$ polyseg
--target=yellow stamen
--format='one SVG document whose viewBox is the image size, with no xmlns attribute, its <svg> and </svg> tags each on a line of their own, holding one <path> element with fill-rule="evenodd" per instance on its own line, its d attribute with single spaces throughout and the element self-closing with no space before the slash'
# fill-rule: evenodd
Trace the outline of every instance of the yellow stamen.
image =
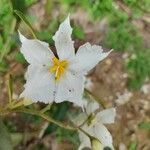
<svg viewBox="0 0 150 150">
<path fill-rule="evenodd" d="M 55 57 L 51 60 L 53 61 L 53 65 L 50 69 L 51 74 L 52 73 L 55 73 L 55 79 L 56 81 L 60 80 L 60 78 L 65 72 L 66 68 L 68 65 L 68 61 L 65 60 L 61 61 Z"/>
</svg>

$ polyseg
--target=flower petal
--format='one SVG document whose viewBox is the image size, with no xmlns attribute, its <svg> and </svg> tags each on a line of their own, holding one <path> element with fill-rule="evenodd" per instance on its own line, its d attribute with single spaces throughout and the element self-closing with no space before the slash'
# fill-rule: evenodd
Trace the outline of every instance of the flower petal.
<svg viewBox="0 0 150 150">
<path fill-rule="evenodd" d="M 53 37 L 53 39 L 55 42 L 55 46 L 57 50 L 57 53 L 59 57 L 59 59 L 63 60 L 71 58 L 75 56 L 74 43 L 71 38 L 72 30 L 71 25 L 70 27 L 70 23 L 69 14 L 68 17 L 64 20 L 65 21 L 61 23 L 58 30 Z"/>
<path fill-rule="evenodd" d="M 62 79 L 59 80 L 61 81 L 56 82 L 57 85 L 56 86 L 57 92 L 56 90 L 55 102 L 58 103 L 65 101 L 69 101 L 72 102 L 77 105 L 82 107 L 83 106 L 83 102 L 82 98 L 84 87 L 84 80 L 85 80 L 84 76 L 78 74 L 74 74 L 70 72 L 66 72 L 66 73 Z"/>
<path fill-rule="evenodd" d="M 28 65 L 27 71 L 26 71 L 25 75 L 25 79 L 29 81 L 32 79 L 34 79 L 34 77 L 38 74 L 39 70 L 38 68 L 37 70 L 38 66 L 36 65 Z"/>
<path fill-rule="evenodd" d="M 104 53 L 102 48 L 100 47 L 102 46 L 94 45 L 93 46 L 89 43 L 87 43 L 83 45 L 79 47 L 79 48 L 76 55 L 75 59 L 73 61 L 71 66 L 70 67 L 71 70 L 86 73 L 98 64 L 98 62 L 102 60 L 108 56 L 111 51 Z"/>
<path fill-rule="evenodd" d="M 81 150 L 86 147 L 91 148 L 91 142 L 89 137 L 80 131 L 79 132 L 79 139 L 81 144 L 80 145 L 78 149 L 79 150 Z"/>
<path fill-rule="evenodd" d="M 40 67 L 42 68 L 36 66 L 32 66 L 30 65 L 26 75 L 26 79 L 27 79 L 25 86 L 24 84 L 25 89 L 21 95 L 20 96 L 20 97 L 24 97 L 28 99 L 30 99 L 34 102 L 41 101 L 39 102 L 50 103 L 54 101 L 55 86 L 54 77 L 48 72 L 48 68 L 44 67 Z M 34 75 L 33 73 L 34 71 Z"/>
<path fill-rule="evenodd" d="M 81 113 L 77 116 L 72 118 L 70 118 L 74 124 L 77 124 L 75 125 L 80 126 L 84 124 L 88 117 L 86 113 Z"/>
<path fill-rule="evenodd" d="M 107 146 L 111 148 L 112 150 L 113 148 L 112 141 L 112 137 L 110 133 L 104 125 L 100 124 L 95 124 L 97 125 L 93 126 L 94 137 L 98 139 L 104 146 L 104 147 Z"/>
<path fill-rule="evenodd" d="M 99 104 L 94 100 L 89 100 L 91 99 L 87 100 L 88 102 L 86 106 L 86 111 L 88 115 L 92 114 L 93 113 L 99 108 Z"/>
<path fill-rule="evenodd" d="M 21 48 L 21 52 L 24 56 L 25 58 L 28 62 L 28 63 L 32 64 L 36 64 L 45 65 L 49 64 L 51 60 L 54 56 L 52 51 L 49 49 L 49 45 L 47 43 L 34 39 L 30 40 L 25 37 L 19 32 L 19 34 L 20 40 L 22 44 Z"/>
<path fill-rule="evenodd" d="M 116 114 L 116 112 L 115 108 L 108 108 L 110 109 L 106 109 L 104 110 L 99 112 L 96 116 L 97 120 L 104 124 L 107 124 L 114 123 Z"/>
</svg>

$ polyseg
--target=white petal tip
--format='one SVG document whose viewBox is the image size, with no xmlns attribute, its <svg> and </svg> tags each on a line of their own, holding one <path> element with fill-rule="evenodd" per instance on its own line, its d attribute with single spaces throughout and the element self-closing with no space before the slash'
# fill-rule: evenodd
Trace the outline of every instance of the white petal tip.
<svg viewBox="0 0 150 150">
<path fill-rule="evenodd" d="M 24 96 L 24 92 L 23 92 L 19 95 L 19 99 L 26 97 Z"/>
<path fill-rule="evenodd" d="M 112 114 L 114 117 L 114 118 L 112 122 L 113 124 L 115 121 L 116 113 L 116 109 L 114 108 L 110 108 L 112 112 Z"/>
<path fill-rule="evenodd" d="M 18 29 L 18 32 L 21 43 L 23 43 L 26 39 L 21 33 Z"/>
<path fill-rule="evenodd" d="M 113 111 L 116 117 L 116 108 L 113 108 Z"/>
<path fill-rule="evenodd" d="M 112 49 L 108 52 L 110 53 L 115 50 L 113 49 Z"/>
<path fill-rule="evenodd" d="M 64 21 L 63 20 L 62 25 L 67 25 L 65 26 L 71 27 L 70 22 L 70 14 L 68 14 L 68 15 Z"/>
<path fill-rule="evenodd" d="M 105 53 L 108 55 L 113 51 L 115 50 L 111 49 L 111 50 Z"/>
<path fill-rule="evenodd" d="M 65 20 L 70 22 L 70 12 L 67 16 L 67 18 Z"/>
<path fill-rule="evenodd" d="M 104 54 L 104 55 L 102 60 L 106 58 L 113 50 L 112 48 L 110 51 L 102 53 Z"/>
</svg>

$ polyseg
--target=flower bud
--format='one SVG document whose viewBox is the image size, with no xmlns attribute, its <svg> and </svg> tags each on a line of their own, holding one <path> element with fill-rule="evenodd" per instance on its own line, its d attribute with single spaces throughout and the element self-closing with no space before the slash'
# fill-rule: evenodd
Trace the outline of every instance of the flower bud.
<svg viewBox="0 0 150 150">
<path fill-rule="evenodd" d="M 100 141 L 96 139 L 92 139 L 91 142 L 92 146 L 92 150 L 103 150 L 103 146 L 101 142 L 100 144 Z"/>
</svg>

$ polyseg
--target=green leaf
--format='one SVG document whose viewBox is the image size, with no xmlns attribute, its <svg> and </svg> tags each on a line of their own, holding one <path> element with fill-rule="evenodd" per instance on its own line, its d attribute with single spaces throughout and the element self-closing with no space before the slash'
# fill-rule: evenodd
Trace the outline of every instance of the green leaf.
<svg viewBox="0 0 150 150">
<path fill-rule="evenodd" d="M 18 10 L 24 12 L 25 12 L 26 9 L 25 0 L 22 0 L 20 3 L 20 0 L 11 0 L 12 5 L 14 10 Z"/>
<path fill-rule="evenodd" d="M 54 105 L 53 106 L 50 111 L 49 115 L 56 119 L 57 120 L 64 120 L 64 119 L 66 115 L 69 104 L 67 102 L 65 103 Z M 45 132 L 45 134 L 48 134 L 53 132 L 57 130 L 55 129 L 59 128 L 54 124 L 55 125 L 52 124 L 51 123 Z"/>
<path fill-rule="evenodd" d="M 70 141 L 73 145 L 74 143 L 74 146 L 78 147 L 80 142 L 79 141 L 78 135 L 77 132 L 68 130 L 66 129 L 60 128 L 58 127 L 55 132 L 56 134 L 56 138 L 58 141 L 59 142 L 66 140 Z"/>
<path fill-rule="evenodd" d="M 45 7 L 45 11 L 47 15 L 49 14 L 50 16 L 51 13 L 51 9 L 52 11 L 54 1 L 50 0 L 46 0 Z"/>
<path fill-rule="evenodd" d="M 4 59 L 0 61 L 0 71 L 2 72 L 6 72 L 8 68 L 8 64 L 7 63 Z"/>
<path fill-rule="evenodd" d="M 12 35 L 14 32 L 16 25 L 16 19 L 14 18 L 13 17 L 12 22 L 8 22 L 9 24 L 9 30 L 7 29 L 9 32 L 9 36 L 8 34 L 5 44 L 3 45 L 3 49 L 1 53 L 0 54 L 0 61 L 2 61 L 4 56 L 6 56 L 6 55 L 10 50 L 11 46 L 12 38 L 10 35 Z"/>
<path fill-rule="evenodd" d="M 16 61 L 20 63 L 24 64 L 26 61 L 22 53 L 18 52 L 15 57 Z"/>
<path fill-rule="evenodd" d="M 129 150 L 136 150 L 137 148 L 137 146 L 138 142 L 136 141 L 132 141 L 129 146 Z"/>
<path fill-rule="evenodd" d="M 38 0 L 25 0 L 26 7 L 29 7 L 36 3 Z"/>
<path fill-rule="evenodd" d="M 53 38 L 52 40 L 52 35 L 48 33 L 50 32 L 48 31 L 39 31 L 41 32 L 37 32 L 37 35 L 39 39 L 44 41 L 48 43 L 53 45 L 54 43 Z"/>
<path fill-rule="evenodd" d="M 19 133 L 11 133 L 11 135 L 10 135 L 12 140 L 13 146 L 14 147 L 21 143 L 23 138 L 23 134 Z"/>
<path fill-rule="evenodd" d="M 28 27 L 34 38 L 38 38 L 37 37 L 31 24 L 30 23 L 21 11 L 15 10 L 14 9 L 14 13 L 18 16 L 19 16 L 19 17 L 26 25 Z"/>
<path fill-rule="evenodd" d="M 150 130 L 150 122 L 141 122 L 138 127 L 141 129 L 143 129 Z"/>
<path fill-rule="evenodd" d="M 84 33 L 82 28 L 80 27 L 74 27 L 73 30 L 73 34 L 75 37 L 76 38 L 81 39 L 79 40 L 84 40 L 85 36 L 85 33 Z"/>
<path fill-rule="evenodd" d="M 150 53 L 150 49 L 136 49 L 139 50 L 135 52 L 134 57 L 130 57 L 129 61 L 127 62 L 126 67 L 128 69 L 129 77 L 129 81 L 128 83 L 130 88 L 135 89 L 137 89 L 141 87 L 141 86 L 144 82 L 147 77 L 150 77 L 150 58 L 149 60 Z"/>
<path fill-rule="evenodd" d="M 13 150 L 12 143 L 11 142 L 11 138 L 9 133 L 6 128 L 1 119 L 0 120 L 0 150 Z"/>
</svg>

